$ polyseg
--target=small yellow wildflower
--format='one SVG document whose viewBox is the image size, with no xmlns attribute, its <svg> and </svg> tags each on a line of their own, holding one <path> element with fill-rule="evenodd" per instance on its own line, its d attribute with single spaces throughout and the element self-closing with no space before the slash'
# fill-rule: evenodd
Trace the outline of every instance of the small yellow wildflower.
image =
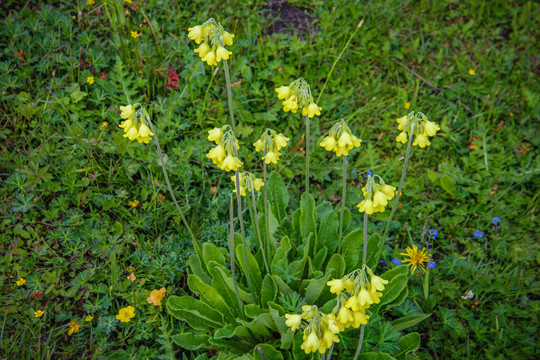
<svg viewBox="0 0 540 360">
<path fill-rule="evenodd" d="M 132 4 L 132 0 L 125 0 L 123 1 L 131 5 Z"/>
<path fill-rule="evenodd" d="M 475 70 L 471 68 L 472 69 L 469 69 L 468 73 L 470 74 L 468 75 L 474 76 L 475 74 Z"/>
<path fill-rule="evenodd" d="M 406 249 L 406 253 L 402 253 L 400 254 L 406 256 L 409 258 L 402 261 L 407 264 L 411 269 L 411 273 L 412 271 L 413 275 L 418 266 L 425 271 L 425 265 L 430 261 L 431 257 L 427 252 L 425 248 L 419 251 L 415 244 L 412 248 L 408 247 Z"/>
<path fill-rule="evenodd" d="M 93 0 L 87 0 L 87 5 L 91 6 L 95 4 L 95 1 Z"/>
<path fill-rule="evenodd" d="M 129 205 L 134 208 L 135 208 L 139 205 L 139 201 L 138 200 L 134 200 L 130 202 Z"/>
<path fill-rule="evenodd" d="M 95 81 L 93 76 L 88 76 L 86 82 L 89 84 L 93 84 Z"/>
<path fill-rule="evenodd" d="M 76 320 L 72 320 L 71 322 L 70 320 L 68 334 L 69 336 L 73 335 L 73 334 L 78 332 L 81 327 L 82 326 L 78 324 Z"/>
<path fill-rule="evenodd" d="M 122 322 L 130 322 L 130 321 L 135 315 L 135 308 L 131 306 L 128 306 L 125 308 L 120 309 L 118 314 L 116 315 L 116 319 Z"/>
<path fill-rule="evenodd" d="M 410 102 L 405 102 L 404 107 L 404 108 L 408 110 L 409 109 L 411 105 Z"/>
<path fill-rule="evenodd" d="M 44 311 L 40 310 L 34 312 L 34 317 L 37 318 L 38 318 L 44 315 Z"/>
<path fill-rule="evenodd" d="M 147 301 L 149 304 L 153 304 L 156 306 L 162 305 L 161 304 L 161 302 L 165 294 L 167 288 L 163 287 L 159 290 L 154 290 L 152 291 L 147 299 Z"/>
<path fill-rule="evenodd" d="M 141 35 L 136 31 L 131 31 L 131 37 L 136 38 L 137 38 Z"/>
<path fill-rule="evenodd" d="M 106 121 L 104 121 L 101 125 L 101 129 L 104 130 L 108 127 L 109 123 Z"/>
<path fill-rule="evenodd" d="M 26 282 L 27 281 L 23 278 L 20 278 L 16 283 L 17 286 L 23 286 Z"/>
<path fill-rule="evenodd" d="M 88 315 L 85 319 L 86 322 L 90 322 L 92 321 L 94 317 L 92 315 Z"/>
</svg>

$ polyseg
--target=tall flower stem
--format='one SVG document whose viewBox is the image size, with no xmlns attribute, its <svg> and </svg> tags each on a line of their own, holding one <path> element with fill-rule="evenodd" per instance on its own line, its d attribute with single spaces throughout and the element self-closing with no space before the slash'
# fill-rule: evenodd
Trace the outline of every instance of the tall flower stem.
<svg viewBox="0 0 540 360">
<path fill-rule="evenodd" d="M 164 159 L 162 151 L 157 134 L 154 128 L 149 116 L 145 116 L 145 120 L 147 121 L 152 133 L 154 133 L 154 141 L 162 169 L 167 187 L 176 208 L 181 217 L 181 219 L 189 234 L 192 240 L 193 245 L 196 252 L 202 264 L 203 268 L 205 268 L 202 255 L 202 247 L 198 240 L 195 237 L 190 226 L 185 217 L 185 216 L 178 203 L 170 182 L 166 168 Z"/>
<path fill-rule="evenodd" d="M 229 197 L 229 206 L 230 228 L 230 251 L 231 273 L 233 281 L 233 285 L 241 314 L 241 315 L 244 320 L 244 313 L 242 305 L 242 302 L 238 288 L 235 272 L 235 260 L 234 253 L 235 249 L 234 236 L 234 228 L 233 199 L 231 194 Z"/>
<path fill-rule="evenodd" d="M 362 267 L 363 270 L 365 266 L 367 259 L 367 249 L 368 235 L 367 231 L 368 219 L 368 214 L 364 212 L 363 227 L 363 248 Z M 353 360 L 357 360 L 359 356 L 363 343 L 365 327 L 365 325 L 362 325 L 361 328 L 358 346 Z"/>
<path fill-rule="evenodd" d="M 231 126 L 235 136 L 237 136 L 237 132 L 236 131 L 234 114 L 232 102 L 232 93 L 229 69 L 227 60 L 223 60 L 225 77 L 226 81 L 226 87 L 228 102 L 229 111 L 231 122 Z"/>
<path fill-rule="evenodd" d="M 339 234 L 338 253 L 342 252 L 341 251 L 342 244 L 343 230 L 343 223 L 344 211 L 346 199 L 346 190 L 347 162 L 347 158 L 344 154 L 343 159 L 343 167 L 342 186 L 342 190 L 340 218 L 339 229 Z"/>
<path fill-rule="evenodd" d="M 305 139 L 306 146 L 305 149 L 306 154 L 305 156 L 306 160 L 305 183 L 305 197 L 306 205 L 305 212 L 306 210 L 305 219 L 305 236 L 308 236 L 309 212 L 308 210 L 309 206 L 309 177 L 310 145 L 310 118 L 306 114 L 305 119 L 306 126 Z"/>
<path fill-rule="evenodd" d="M 258 213 L 256 207 L 255 193 L 252 185 L 250 194 L 251 200 L 250 213 L 255 229 L 259 244 L 260 250 L 262 254 L 265 267 L 268 274 L 270 273 L 267 256 L 266 248 L 263 243 L 258 222 Z"/>
<path fill-rule="evenodd" d="M 400 181 L 395 199 L 392 208 L 385 230 L 382 240 L 382 244 L 384 244 L 387 238 L 389 228 L 395 212 L 397 208 L 403 187 L 404 182 L 406 175 L 409 160 L 410 156 L 413 139 L 415 123 L 413 122 L 410 127 L 409 136 L 404 163 L 403 167 Z"/>
<path fill-rule="evenodd" d="M 245 273 L 250 291 L 252 295 L 254 304 L 258 303 L 254 290 L 248 264 L 247 247 L 245 236 L 245 231 L 243 219 L 242 203 L 241 198 L 240 191 L 236 192 L 237 201 L 237 205 L 238 217 L 240 225 L 242 242 Z M 240 184 L 239 172 L 236 169 L 235 174 L 236 180 L 236 184 Z"/>
</svg>

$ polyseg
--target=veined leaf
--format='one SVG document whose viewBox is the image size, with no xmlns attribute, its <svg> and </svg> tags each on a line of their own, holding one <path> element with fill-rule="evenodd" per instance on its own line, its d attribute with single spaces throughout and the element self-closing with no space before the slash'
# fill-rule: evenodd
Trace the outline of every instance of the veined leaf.
<svg viewBox="0 0 540 360">
<path fill-rule="evenodd" d="M 191 291 L 200 295 L 201 300 L 211 306 L 222 314 L 226 318 L 230 321 L 234 322 L 236 317 L 232 314 L 230 306 L 234 306 L 234 304 L 229 304 L 225 301 L 217 290 L 213 287 L 205 283 L 201 278 L 194 274 L 190 274 L 192 275 L 188 275 L 187 283 Z"/>
<path fill-rule="evenodd" d="M 287 189 L 283 180 L 281 176 L 278 172 L 274 170 L 270 174 L 267 179 L 267 189 L 268 199 L 272 212 L 279 222 L 280 224 L 284 217 L 285 219 L 288 215 L 286 212 L 286 208 L 288 205 L 289 199 L 289 195 Z"/>
<path fill-rule="evenodd" d="M 179 297 L 177 296 L 170 296 L 167 302 L 168 311 L 176 318 L 187 322 L 193 329 L 202 330 L 206 330 L 219 328 L 223 326 L 223 315 L 203 302 L 188 296 Z"/>
<path fill-rule="evenodd" d="M 432 315 L 430 314 L 414 314 L 412 315 L 408 315 L 397 319 L 391 322 L 393 327 L 396 331 L 401 331 L 407 328 L 415 325 L 422 321 Z"/>
</svg>

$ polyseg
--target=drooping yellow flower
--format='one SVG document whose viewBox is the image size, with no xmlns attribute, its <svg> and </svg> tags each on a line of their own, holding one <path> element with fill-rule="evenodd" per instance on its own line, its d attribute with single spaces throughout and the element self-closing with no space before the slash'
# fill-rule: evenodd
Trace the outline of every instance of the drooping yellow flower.
<svg viewBox="0 0 540 360">
<path fill-rule="evenodd" d="M 399 118 L 395 121 L 398 122 L 398 129 L 402 132 L 396 137 L 396 141 L 404 144 L 408 142 L 409 136 L 416 136 L 412 144 L 413 146 L 417 146 L 423 148 L 431 144 L 428 139 L 428 135 L 430 137 L 435 136 L 437 131 L 440 130 L 439 126 L 434 123 L 429 121 L 425 114 L 421 113 L 416 113 L 412 112 L 405 116 Z"/>
<path fill-rule="evenodd" d="M 383 212 L 389 201 L 394 197 L 395 187 L 385 184 L 381 177 L 377 175 L 375 175 L 379 180 L 378 185 L 375 181 L 373 176 L 369 176 L 365 186 L 361 189 L 364 195 L 364 199 L 357 206 L 360 212 L 364 212 L 370 215 L 376 212 Z"/>
<path fill-rule="evenodd" d="M 307 354 L 311 352 L 317 352 L 320 345 L 320 340 L 317 336 L 315 332 L 311 332 L 307 337 L 303 343 L 301 345 L 301 350 L 302 348 L 305 352 Z"/>
<path fill-rule="evenodd" d="M 295 331 L 299 326 L 301 322 L 302 318 L 302 316 L 297 314 L 285 314 L 286 319 L 286 325 L 291 328 L 292 331 Z"/>
<path fill-rule="evenodd" d="M 343 155 L 347 156 L 350 150 L 356 147 L 360 147 L 362 140 L 353 135 L 350 129 L 343 119 L 334 124 L 328 134 L 319 145 L 328 151 L 334 151 L 338 157 Z"/>
<path fill-rule="evenodd" d="M 130 119 L 135 113 L 135 109 L 133 105 L 130 104 L 126 106 L 120 106 L 121 116 L 122 119 Z"/>
<path fill-rule="evenodd" d="M 208 139 L 209 141 L 213 141 L 217 144 L 219 144 L 220 141 L 223 136 L 224 132 L 222 131 L 225 129 L 221 128 L 217 128 L 217 127 L 210 130 L 208 131 L 209 135 L 208 134 Z"/>
<path fill-rule="evenodd" d="M 115 318 L 121 322 L 129 322 L 134 316 L 135 318 L 135 308 L 131 306 L 127 306 L 126 308 L 121 308 Z"/>
<path fill-rule="evenodd" d="M 44 312 L 45 311 L 39 310 L 34 312 L 34 316 L 35 318 L 39 318 L 39 317 L 43 316 Z"/>
<path fill-rule="evenodd" d="M 425 265 L 430 261 L 431 257 L 427 252 L 425 248 L 419 251 L 416 245 L 413 245 L 413 247 L 406 247 L 406 253 L 402 253 L 400 254 L 409 257 L 402 261 L 407 264 L 411 269 L 411 271 L 414 275 L 414 273 L 418 267 L 425 271 Z"/>
<path fill-rule="evenodd" d="M 280 133 L 278 133 L 274 130 L 270 129 L 266 129 L 261 136 L 253 145 L 257 152 L 263 152 L 263 156 L 262 158 L 266 164 L 271 164 L 269 163 L 277 164 L 278 161 L 281 155 L 280 150 L 285 147 L 290 139 Z"/>
<path fill-rule="evenodd" d="M 126 106 L 120 106 L 121 114 L 121 119 L 127 119 L 118 126 L 124 129 L 125 134 L 123 136 L 128 138 L 130 141 L 136 140 L 140 143 L 148 144 L 154 135 L 146 123 L 150 121 L 148 113 L 143 107 L 138 111 L 136 111 L 134 105 L 130 104 Z"/>
<path fill-rule="evenodd" d="M 262 186 L 264 186 L 264 182 L 260 179 L 255 177 L 255 175 L 249 172 L 243 172 L 239 174 L 240 188 L 240 192 L 241 196 L 246 196 L 246 190 L 251 192 L 251 187 L 255 191 L 259 191 Z M 236 177 L 234 174 L 231 179 L 235 185 L 235 189 L 233 191 L 235 194 L 237 189 L 236 182 Z"/>
<path fill-rule="evenodd" d="M 17 282 L 16 280 L 16 285 L 19 286 L 23 286 L 26 282 L 27 281 L 23 278 L 20 278 Z"/>
<path fill-rule="evenodd" d="M 153 304 L 156 306 L 162 305 L 161 304 L 161 302 L 165 294 L 167 288 L 163 287 L 159 290 L 154 290 L 152 291 L 147 299 L 147 301 L 149 304 Z"/>
<path fill-rule="evenodd" d="M 302 109 L 302 115 L 311 118 L 315 116 L 315 115 L 320 116 L 322 108 L 317 105 L 314 101 L 309 84 L 302 78 L 300 78 L 290 83 L 288 86 L 281 86 L 274 90 L 277 92 L 278 98 L 284 100 L 282 103 L 284 112 L 290 111 L 294 113 L 300 108 Z"/>
<path fill-rule="evenodd" d="M 211 18 L 203 24 L 192 27 L 188 29 L 188 37 L 198 44 L 204 43 L 199 48 L 194 50 L 201 58 L 205 62 L 210 66 L 214 66 L 222 60 L 228 60 L 232 52 L 228 50 L 223 46 L 232 46 L 234 35 L 224 30 L 221 24 L 212 18 Z"/>
<path fill-rule="evenodd" d="M 76 320 L 72 320 L 68 325 L 69 327 L 68 334 L 69 336 L 73 335 L 73 334 L 78 332 L 81 327 L 82 326 L 78 324 Z"/>
</svg>

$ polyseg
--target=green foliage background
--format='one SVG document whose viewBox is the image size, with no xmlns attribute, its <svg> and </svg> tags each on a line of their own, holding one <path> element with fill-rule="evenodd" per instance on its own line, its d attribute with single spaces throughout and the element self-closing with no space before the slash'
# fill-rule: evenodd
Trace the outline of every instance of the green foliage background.
<svg viewBox="0 0 540 360">
<path fill-rule="evenodd" d="M 537 240 L 540 90 L 538 83 L 538 3 L 530 1 L 295 1 L 290 3 L 250 1 L 151 1 L 134 6 L 117 0 L 90 6 L 84 1 L 35 3 L 10 1 L 0 3 L 4 15 L 0 28 L 0 245 L 2 249 L 0 283 L 1 355 L 46 358 L 125 356 L 132 358 L 188 358 L 196 356 L 175 346 L 170 338 L 183 330 L 183 325 L 145 301 L 150 291 L 166 285 L 168 294 L 185 295 L 187 259 L 193 250 L 168 195 L 153 148 L 127 142 L 119 128 L 118 106 L 137 102 L 146 104 L 158 129 L 174 187 L 198 239 L 226 245 L 229 175 L 215 168 L 205 156 L 210 146 L 205 131 L 228 120 L 223 74 L 202 64 L 187 37 L 187 28 L 214 17 L 236 36 L 231 65 L 234 103 L 245 165 L 253 172 L 262 168 L 250 146 L 268 125 L 293 139 L 277 169 L 287 181 L 293 205 L 299 203 L 304 162 L 302 118 L 282 111 L 273 89 L 303 75 L 317 98 L 336 58 L 361 19 L 365 22 L 338 63 L 319 102 L 324 114 L 313 123 L 311 144 L 317 144 L 334 121 L 344 117 L 363 142 L 363 149 L 350 154 L 349 191 L 348 204 L 356 224 L 361 220 L 354 207 L 361 199 L 362 177 L 368 168 L 397 186 L 405 146 L 396 143 L 396 118 L 405 114 L 405 102 L 442 126 L 429 149 L 414 149 L 402 203 L 382 258 L 389 263 L 408 245 L 418 244 L 425 223 L 440 232 L 432 250 L 437 266 L 431 273 L 429 296 L 426 300 L 421 278 L 413 278 L 408 301 L 393 310 L 398 316 L 432 312 L 433 316 L 412 328 L 421 334 L 421 347 L 416 356 L 423 359 L 474 358 L 499 359 L 532 359 L 537 357 L 538 289 L 537 269 L 540 262 Z M 317 201 L 336 200 L 340 193 L 340 161 L 314 145 L 311 168 L 312 193 Z M 367 328 L 368 350 L 385 349 L 385 322 Z M 120 325 L 113 315 L 128 304 L 137 307 L 136 321 Z M 67 336 L 67 323 L 73 319 L 86 326 L 73 336 Z M 380 231 L 388 214 L 374 216 L 369 233 Z M 179 76 L 178 88 L 166 88 L 172 68 Z M 495 230 L 489 221 L 495 216 L 502 218 L 501 228 Z M 136 269 L 137 283 L 127 280 L 130 265 Z M 477 295 L 470 301 L 461 298 L 469 289 Z M 44 318 L 35 319 L 32 311 L 44 309 Z M 344 346 L 355 347 L 355 339 L 343 339 Z M 21 288 L 14 284 L 21 276 L 28 280 Z M 483 239 L 472 236 L 477 229 L 485 233 Z M 87 314 L 95 315 L 92 323 L 83 322 Z M 137 209 L 128 205 L 133 199 L 141 202 Z M 130 36 L 133 30 L 142 34 L 137 39 Z M 33 299 L 37 289 L 45 294 Z"/>
</svg>

